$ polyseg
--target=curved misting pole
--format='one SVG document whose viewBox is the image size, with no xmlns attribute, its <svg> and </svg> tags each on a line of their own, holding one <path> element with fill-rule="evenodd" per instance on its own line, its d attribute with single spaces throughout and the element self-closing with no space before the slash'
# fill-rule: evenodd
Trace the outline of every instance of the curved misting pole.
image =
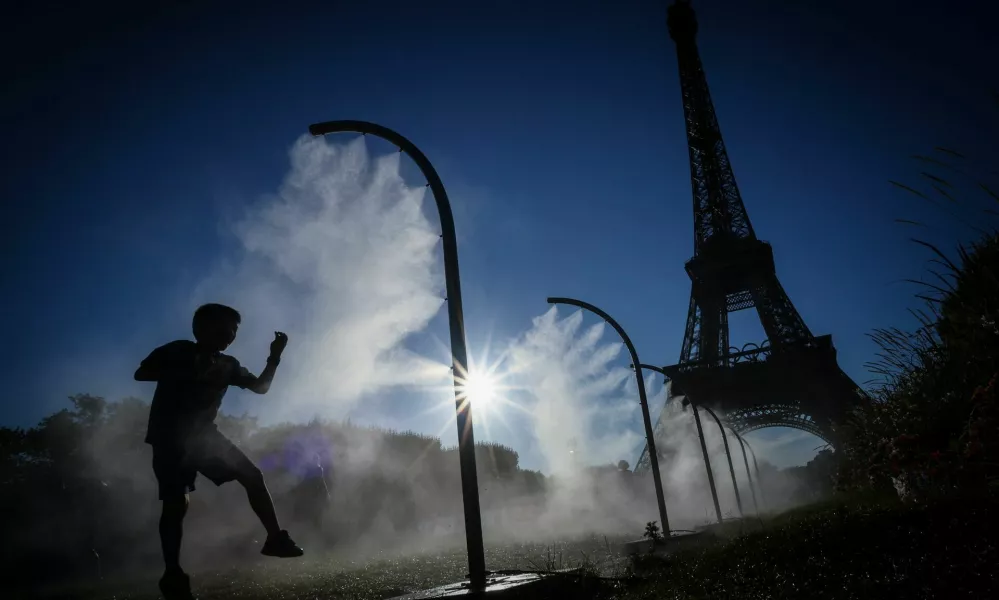
<svg viewBox="0 0 999 600">
<path fill-rule="evenodd" d="M 687 401 L 693 408 L 693 412 L 699 440 L 706 471 L 709 487 L 711 493 L 717 521 L 721 524 L 722 518 L 718 497 L 712 469 L 703 431 L 697 408 L 688 398 Z M 638 364 L 640 368 L 635 369 L 638 373 L 643 369 L 649 369 L 661 373 L 667 379 L 669 378 L 664 369 L 649 364 L 633 363 L 632 368 L 634 369 L 634 365 Z M 650 446 L 650 458 L 652 448 Z"/>
<path fill-rule="evenodd" d="M 733 429 L 732 428 L 732 433 L 740 443 L 740 447 L 742 454 L 752 497 L 756 514 L 759 514 L 759 505 L 757 501 L 756 492 L 754 488 L 754 484 L 752 474 L 750 469 L 746 452 L 746 446 L 747 444 L 740 434 Z"/>
<path fill-rule="evenodd" d="M 750 451 L 753 458 L 753 463 L 756 476 L 757 486 L 759 490 L 761 505 L 762 503 L 766 511 L 766 505 L 765 496 L 762 484 L 762 481 L 755 452 L 750 444 L 746 442 L 746 446 Z"/>
<path fill-rule="evenodd" d="M 650 456 L 650 460 L 663 534 L 669 537 L 671 530 L 669 523 L 659 469 L 653 430 L 651 422 L 643 376 L 640 369 L 635 369 L 641 408 Z M 592 312 L 601 318 L 615 329 L 629 350 L 633 364 L 639 364 L 639 359 L 635 348 L 629 337 L 620 325 L 605 312 L 593 305 L 576 299 L 557 297 L 548 297 L 547 302 L 551 304 L 564 304 L 574 306 Z"/>
<path fill-rule="evenodd" d="M 698 410 L 696 404 L 688 401 L 692 409 L 696 427 L 704 459 L 706 470 L 714 507 L 716 514 L 716 519 L 718 523 L 722 523 L 723 519 L 721 514 L 717 491 L 709 456 L 707 451 L 705 438 Z"/>
<path fill-rule="evenodd" d="M 455 390 L 459 452 L 459 457 L 470 584 L 473 589 L 486 589 L 486 575 L 481 518 L 474 447 L 473 422 L 470 404 L 461 389 L 461 382 L 466 373 L 467 358 L 455 230 L 452 212 L 446 192 L 439 176 L 427 157 L 410 141 L 393 130 L 370 122 L 347 120 L 310 124 L 309 133 L 316 137 L 339 132 L 349 132 L 374 135 L 388 141 L 412 158 L 426 179 L 437 206 L 442 232 L 443 258 L 451 344 L 453 381 Z"/>
<path fill-rule="evenodd" d="M 702 406 L 714 420 L 718 426 L 722 435 L 724 448 L 726 455 L 738 510 L 740 514 L 740 517 L 744 517 L 740 494 L 734 468 L 726 433 L 724 425 L 715 412 L 707 406 Z"/>
</svg>

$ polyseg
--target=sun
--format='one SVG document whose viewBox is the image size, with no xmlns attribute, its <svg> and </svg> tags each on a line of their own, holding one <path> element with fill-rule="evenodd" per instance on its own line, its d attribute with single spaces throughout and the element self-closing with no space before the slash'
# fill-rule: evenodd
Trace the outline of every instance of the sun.
<svg viewBox="0 0 999 600">
<path fill-rule="evenodd" d="M 524 392 L 525 388 L 509 380 L 517 374 L 505 368 L 508 357 L 508 351 L 500 353 L 498 357 L 489 360 L 489 343 L 487 343 L 480 361 L 469 356 L 467 369 L 458 364 L 451 370 L 452 376 L 431 387 L 440 394 L 441 402 L 427 408 L 423 414 L 429 414 L 450 405 L 449 417 L 437 435 L 442 436 L 448 428 L 453 426 L 457 417 L 467 410 L 470 417 L 473 412 L 476 426 L 482 425 L 487 439 L 491 439 L 491 427 L 497 424 L 512 432 L 511 425 L 506 418 L 513 412 L 530 415 L 532 411 L 517 401 L 517 394 Z M 451 352 L 441 342 L 443 352 Z M 453 406 L 457 399 L 457 413 Z M 438 368 L 435 373 L 443 372 Z"/>
<path fill-rule="evenodd" d="M 487 372 L 477 371 L 471 371 L 462 386 L 464 395 L 466 396 L 473 407 L 488 408 L 496 399 L 499 387 L 496 379 Z"/>
</svg>

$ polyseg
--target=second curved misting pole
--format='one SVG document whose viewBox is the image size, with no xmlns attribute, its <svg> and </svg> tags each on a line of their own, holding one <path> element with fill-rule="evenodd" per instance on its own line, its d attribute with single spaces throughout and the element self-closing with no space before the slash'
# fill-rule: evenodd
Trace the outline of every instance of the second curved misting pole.
<svg viewBox="0 0 999 600">
<path fill-rule="evenodd" d="M 712 469 L 709 456 L 707 449 L 701 421 L 695 403 L 689 402 L 692 407 L 699 440 L 701 448 L 710 490 L 716 515 L 716 519 L 719 524 L 723 521 Z M 649 369 L 660 373 L 668 380 L 668 376 L 663 368 L 651 365 L 634 362 L 632 366 L 636 372 L 641 372 L 642 369 Z M 650 459 L 652 448 L 650 445 Z M 634 368 L 636 364 L 640 368 Z"/>
<path fill-rule="evenodd" d="M 724 425 L 715 412 L 707 406 L 702 406 L 702 408 L 707 411 L 717 424 L 721 432 L 724 447 L 730 472 L 735 497 L 740 517 L 744 517 L 740 494 L 734 468 L 726 433 Z"/>
<path fill-rule="evenodd" d="M 750 450 L 753 460 L 754 469 L 756 476 L 757 487 L 759 491 L 761 504 L 763 504 L 764 510 L 767 510 L 766 505 L 765 496 L 757 460 L 755 453 L 752 447 L 748 442 L 744 442 L 746 447 Z"/>
<path fill-rule="evenodd" d="M 650 462 L 657 499 L 663 534 L 668 538 L 671 531 L 668 519 L 658 462 L 658 456 L 656 451 L 653 428 L 651 422 L 644 381 L 641 369 L 636 369 L 636 378 L 650 458 Z M 633 364 L 639 364 L 639 359 L 635 348 L 629 337 L 620 325 L 605 312 L 593 305 L 576 299 L 557 297 L 548 297 L 547 302 L 551 304 L 566 304 L 590 311 L 600 317 L 615 329 L 629 350 Z"/>
<path fill-rule="evenodd" d="M 470 402 L 460 387 L 468 366 L 458 264 L 457 247 L 453 216 L 447 195 L 439 175 L 425 155 L 409 140 L 391 129 L 370 122 L 346 120 L 314 124 L 309 127 L 310 134 L 317 137 L 332 133 L 349 132 L 374 135 L 390 142 L 411 157 L 426 178 L 437 206 L 442 230 L 442 247 L 451 344 L 453 381 L 455 389 L 460 469 L 470 584 L 473 589 L 482 590 L 486 588 L 486 575 L 481 517 L 474 447 L 473 422 Z"/>
<path fill-rule="evenodd" d="M 755 511 L 758 515 L 760 511 L 753 480 L 752 474 L 750 469 L 746 452 L 746 447 L 747 443 L 745 442 L 740 434 L 733 429 L 732 433 L 740 443 L 740 449 L 741 449 L 750 489 L 754 505 Z"/>
</svg>

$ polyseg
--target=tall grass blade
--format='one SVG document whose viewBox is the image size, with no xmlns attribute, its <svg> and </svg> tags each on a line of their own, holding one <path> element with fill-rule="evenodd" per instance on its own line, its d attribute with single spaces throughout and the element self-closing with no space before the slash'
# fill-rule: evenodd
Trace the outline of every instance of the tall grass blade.
<svg viewBox="0 0 999 600">
<path fill-rule="evenodd" d="M 957 200 L 952 196 L 948 192 L 937 185 L 931 184 L 931 187 L 939 194 L 951 202 L 956 204 Z"/>
<path fill-rule="evenodd" d="M 956 265 L 943 253 L 934 245 L 919 239 L 911 238 L 912 241 L 929 249 L 942 259 L 951 270 L 956 273 L 960 272 L 960 268 Z"/>
<path fill-rule="evenodd" d="M 986 184 L 979 182 L 979 186 L 995 201 L 999 202 L 999 195 L 988 186 Z"/>
<path fill-rule="evenodd" d="M 930 201 L 930 198 L 921 192 L 899 182 L 893 180 L 889 180 L 889 183 L 896 186 L 917 196 Z"/>
<path fill-rule="evenodd" d="M 925 162 L 950 169 L 954 170 L 953 166 L 949 164 L 932 157 L 928 157 L 923 155 L 914 155 L 910 157 L 923 162 Z"/>
<path fill-rule="evenodd" d="M 941 147 L 935 147 L 934 149 L 940 152 L 945 153 L 950 155 L 962 159 L 966 159 L 965 155 L 953 150 L 947 148 Z"/>
<path fill-rule="evenodd" d="M 944 185 L 953 189 L 953 185 L 948 181 L 944 179 L 929 173 L 925 171 L 921 171 L 920 174 L 929 179 L 937 183 Z"/>
</svg>

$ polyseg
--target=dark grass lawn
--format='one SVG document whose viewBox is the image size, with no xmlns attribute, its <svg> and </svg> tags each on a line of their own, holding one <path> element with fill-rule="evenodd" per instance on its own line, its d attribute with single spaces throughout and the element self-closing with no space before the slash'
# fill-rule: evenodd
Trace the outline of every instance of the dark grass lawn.
<svg viewBox="0 0 999 600">
<path fill-rule="evenodd" d="M 200 600 L 240 599 L 245 600 L 336 599 L 381 599 L 464 580 L 467 572 L 467 556 L 463 547 L 443 552 L 392 554 L 354 558 L 347 556 L 293 559 L 262 559 L 228 569 L 203 571 L 189 565 L 193 590 Z M 546 572 L 577 567 L 581 564 L 606 564 L 607 548 L 621 541 L 601 537 L 570 542 L 487 545 L 486 564 L 491 569 L 517 569 Z M 54 585 L 18 597 L 52 600 L 74 599 L 85 600 L 153 600 L 159 597 L 156 585 L 160 572 L 149 572 L 87 585 Z M 0 590 L 0 599 L 8 597 Z"/>
<path fill-rule="evenodd" d="M 952 499 L 925 506 L 903 506 L 896 502 L 864 500 L 813 505 L 745 526 L 727 523 L 716 542 L 703 548 L 686 550 L 667 558 L 644 557 L 633 563 L 609 560 L 603 538 L 571 544 L 533 544 L 494 546 L 487 549 L 488 567 L 546 571 L 585 564 L 615 578 L 590 582 L 587 593 L 550 591 L 542 597 L 619 599 L 786 598 L 884 598 L 895 600 L 914 598 L 999 598 L 999 504 L 993 499 Z M 352 562 L 349 558 L 262 562 L 229 570 L 195 573 L 195 589 L 201 600 L 236 598 L 243 600 L 385 598 L 462 579 L 467 569 L 463 549 Z M 156 598 L 155 573 L 128 581 L 106 582 L 99 587 L 54 588 L 34 598 L 142 600 Z"/>
<path fill-rule="evenodd" d="M 666 560 L 647 560 L 642 581 L 632 583 L 619 598 L 889 598 L 999 598 L 999 502 L 986 499 L 953 499 L 926 506 L 902 506 L 895 502 L 826 503 L 792 511 L 769 520 L 761 531 L 736 537 L 708 548 L 682 552 Z"/>
</svg>

